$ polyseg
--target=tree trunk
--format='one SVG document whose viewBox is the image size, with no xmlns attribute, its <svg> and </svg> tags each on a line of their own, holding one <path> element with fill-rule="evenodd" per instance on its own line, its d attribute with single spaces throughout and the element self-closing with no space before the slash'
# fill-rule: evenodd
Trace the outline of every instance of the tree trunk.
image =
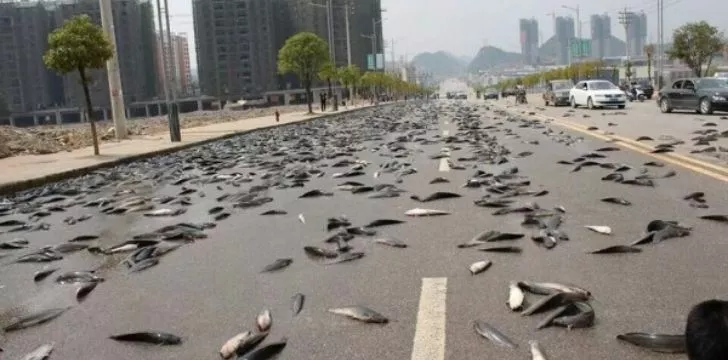
<svg viewBox="0 0 728 360">
<path fill-rule="evenodd" d="M 329 99 L 331 99 L 333 98 L 332 83 L 330 77 L 328 80 L 327 78 L 328 89 L 328 93 L 327 95 Z"/>
<path fill-rule="evenodd" d="M 311 81 L 304 81 L 304 86 L 306 94 L 306 99 L 308 107 L 308 113 L 313 115 L 312 104 L 311 82 Z"/>
<path fill-rule="evenodd" d="M 84 93 L 86 105 L 87 118 L 90 122 L 94 151 L 94 155 L 100 155 L 97 133 L 93 113 L 93 109 L 90 95 L 88 87 L 88 83 L 84 68 L 79 68 L 78 70 L 79 72 L 81 83 Z"/>
<path fill-rule="evenodd" d="M 712 64 L 712 60 L 713 56 L 711 55 L 708 59 L 708 61 L 706 65 L 706 69 L 704 74 L 702 75 L 704 76 L 708 76 L 710 69 L 710 68 Z"/>
</svg>

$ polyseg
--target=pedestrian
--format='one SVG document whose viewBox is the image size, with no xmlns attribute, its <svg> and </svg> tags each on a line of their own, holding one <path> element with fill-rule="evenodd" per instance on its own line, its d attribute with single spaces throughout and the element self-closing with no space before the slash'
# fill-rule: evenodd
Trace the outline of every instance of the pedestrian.
<svg viewBox="0 0 728 360">
<path fill-rule="evenodd" d="M 323 113 L 325 111 L 326 103 L 326 96 L 324 92 L 321 92 L 320 95 L 320 109 Z"/>
<path fill-rule="evenodd" d="M 279 122 L 280 118 L 280 113 L 278 109 L 276 109 L 274 115 L 275 113 L 275 118 L 277 123 Z"/>
</svg>

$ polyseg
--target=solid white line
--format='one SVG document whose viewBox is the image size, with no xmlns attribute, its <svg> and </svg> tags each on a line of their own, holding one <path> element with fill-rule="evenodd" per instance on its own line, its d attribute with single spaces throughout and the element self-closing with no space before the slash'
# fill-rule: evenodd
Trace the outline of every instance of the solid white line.
<svg viewBox="0 0 728 360">
<path fill-rule="evenodd" d="M 441 172 L 448 172 L 450 171 L 450 167 L 448 162 L 448 158 L 441 158 L 439 163 L 438 170 Z"/>
<path fill-rule="evenodd" d="M 447 278 L 423 278 L 422 283 L 420 300 L 412 352 L 411 360 L 445 360 L 446 332 L 446 308 L 447 286 Z"/>
<path fill-rule="evenodd" d="M 449 121 L 445 120 L 447 121 L 444 121 L 445 126 L 446 125 L 449 125 Z"/>
</svg>

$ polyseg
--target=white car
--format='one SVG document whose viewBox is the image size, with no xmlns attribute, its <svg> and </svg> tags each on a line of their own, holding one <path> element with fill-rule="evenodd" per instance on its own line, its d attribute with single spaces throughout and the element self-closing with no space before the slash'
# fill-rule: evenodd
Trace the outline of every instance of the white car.
<svg viewBox="0 0 728 360">
<path fill-rule="evenodd" d="M 609 81 L 603 80 L 589 80 L 578 82 L 570 91 L 570 103 L 573 109 L 579 106 L 585 106 L 591 109 L 598 107 L 615 106 L 621 109 L 625 108 L 627 100 L 624 92 L 618 87 Z"/>
</svg>

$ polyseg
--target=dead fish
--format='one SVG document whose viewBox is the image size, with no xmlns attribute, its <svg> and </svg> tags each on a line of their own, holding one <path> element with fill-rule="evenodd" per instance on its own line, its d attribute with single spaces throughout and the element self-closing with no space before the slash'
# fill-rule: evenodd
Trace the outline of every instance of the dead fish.
<svg viewBox="0 0 728 360">
<path fill-rule="evenodd" d="M 217 206 L 212 208 L 208 211 L 208 214 L 213 215 L 222 212 L 225 208 L 221 206 Z"/>
<path fill-rule="evenodd" d="M 178 209 L 160 209 L 145 213 L 142 215 L 149 217 L 168 217 L 177 216 L 183 214 L 188 210 L 184 208 L 180 208 Z"/>
<path fill-rule="evenodd" d="M 522 248 L 515 246 L 496 246 L 498 247 L 494 247 L 484 248 L 478 249 L 478 251 L 489 252 L 510 253 L 520 253 L 522 252 Z"/>
<path fill-rule="evenodd" d="M 247 354 L 258 346 L 267 336 L 269 332 L 260 332 L 251 335 L 243 340 L 238 346 L 235 352 L 239 358 Z"/>
<path fill-rule="evenodd" d="M 271 313 L 269 309 L 265 309 L 260 312 L 256 318 L 256 325 L 257 329 L 261 332 L 266 332 L 271 329 L 270 328 L 272 324 L 272 318 Z"/>
<path fill-rule="evenodd" d="M 526 234 L 518 233 L 505 233 L 495 232 L 493 235 L 485 239 L 485 241 L 489 242 L 506 241 L 515 240 L 523 238 Z"/>
<path fill-rule="evenodd" d="M 581 294 L 574 293 L 558 292 L 541 299 L 537 302 L 533 304 L 523 311 L 521 313 L 522 316 L 529 316 L 538 313 L 577 301 L 589 300 L 589 299 Z"/>
<path fill-rule="evenodd" d="M 585 228 L 598 233 L 606 235 L 611 235 L 612 233 L 612 229 L 608 226 L 600 226 L 588 225 L 590 226 L 585 226 Z"/>
<path fill-rule="evenodd" d="M 275 215 L 286 215 L 287 213 L 286 211 L 282 210 L 269 210 L 259 214 L 264 216 Z"/>
<path fill-rule="evenodd" d="M 529 343 L 531 352 L 532 360 L 548 360 L 541 349 L 539 342 L 535 340 L 530 340 Z"/>
<path fill-rule="evenodd" d="M 641 136 L 637 138 L 636 137 L 636 141 L 653 141 L 654 139 L 648 136 Z"/>
<path fill-rule="evenodd" d="M 509 295 L 508 299 L 507 304 L 512 311 L 518 311 L 522 309 L 524 305 L 525 299 L 525 295 L 518 282 L 512 281 L 509 284 Z"/>
<path fill-rule="evenodd" d="M 67 272 L 58 276 L 55 281 L 60 284 L 88 283 L 95 282 L 103 282 L 105 279 L 97 275 L 90 271 L 75 271 L 71 272 Z"/>
<path fill-rule="evenodd" d="M 299 196 L 299 198 L 312 198 L 325 196 L 329 197 L 334 195 L 333 193 L 329 192 L 325 192 L 318 189 L 314 189 L 307 192 Z"/>
<path fill-rule="evenodd" d="M 398 239 L 391 237 L 383 237 L 381 238 L 377 238 L 373 241 L 376 243 L 389 246 L 396 248 L 405 248 L 409 247 L 405 243 Z"/>
<path fill-rule="evenodd" d="M 60 316 L 71 307 L 66 307 L 64 308 L 54 308 L 43 310 L 30 314 L 18 317 L 12 319 L 10 323 L 4 326 L 3 330 L 6 332 L 10 332 L 19 330 L 43 324 L 48 322 Z"/>
<path fill-rule="evenodd" d="M 428 183 L 431 184 L 436 184 L 445 183 L 449 183 L 450 181 L 444 178 L 440 177 L 437 177 L 435 178 Z"/>
<path fill-rule="evenodd" d="M 248 338 L 252 336 L 252 333 L 249 331 L 245 331 L 247 332 L 240 333 L 231 338 L 223 344 L 219 352 L 220 356 L 224 359 L 228 359 L 235 355 L 236 355 L 238 349 L 243 342 Z"/>
<path fill-rule="evenodd" d="M 6 250 L 10 250 L 21 249 L 27 247 L 29 243 L 29 241 L 25 239 L 21 238 L 18 238 L 8 241 L 0 243 L 0 249 Z"/>
<path fill-rule="evenodd" d="M 109 338 L 117 341 L 130 342 L 137 342 L 148 343 L 158 345 L 177 345 L 182 343 L 182 339 L 180 337 L 173 334 L 161 332 L 138 332 L 134 333 L 131 333 L 115 335 L 110 336 Z"/>
<path fill-rule="evenodd" d="M 580 300 L 569 305 L 569 309 L 574 309 L 574 313 L 560 316 L 553 319 L 552 324 L 568 328 L 570 330 L 576 328 L 587 328 L 593 326 L 595 318 L 595 314 L 593 308 L 587 303 Z M 567 308 L 567 314 L 569 311 Z"/>
<path fill-rule="evenodd" d="M 129 270 L 129 273 L 134 273 L 143 271 L 159 264 L 159 259 L 155 258 L 147 258 L 140 261 L 133 263 L 133 264 Z"/>
<path fill-rule="evenodd" d="M 276 271 L 281 270 L 291 265 L 293 261 L 293 259 L 289 258 L 283 258 L 281 259 L 277 259 L 272 263 L 264 267 L 262 271 L 260 272 L 272 272 Z"/>
<path fill-rule="evenodd" d="M 604 198 L 600 200 L 603 202 L 627 206 L 631 206 L 631 202 L 627 200 L 621 198 L 613 197 L 607 197 L 609 198 Z"/>
<path fill-rule="evenodd" d="M 392 225 L 400 224 L 405 223 L 405 221 L 393 219 L 380 219 L 372 221 L 368 224 L 363 226 L 365 228 L 378 227 Z"/>
<path fill-rule="evenodd" d="M 435 192 L 423 198 L 420 197 L 416 195 L 412 195 L 410 198 L 413 200 L 421 202 L 428 202 L 443 199 L 454 198 L 458 198 L 463 196 L 461 195 L 456 193 L 448 192 Z"/>
<path fill-rule="evenodd" d="M 45 360 L 49 358 L 54 348 L 55 344 L 56 343 L 52 342 L 41 345 L 29 353 L 24 356 L 21 360 Z"/>
<path fill-rule="evenodd" d="M 469 266 L 469 270 L 471 273 L 471 275 L 475 275 L 485 271 L 486 270 L 492 265 L 492 262 L 488 260 L 483 260 L 485 261 L 479 261 L 474 263 Z"/>
<path fill-rule="evenodd" d="M 489 324 L 483 321 L 475 321 L 474 326 L 476 333 L 480 335 L 489 340 L 495 344 L 499 346 L 508 347 L 514 349 L 518 347 L 514 342 L 498 330 Z"/>
<path fill-rule="evenodd" d="M 305 296 L 300 293 L 296 293 L 292 298 L 292 311 L 294 316 L 298 315 L 301 311 L 303 308 L 305 300 Z"/>
<path fill-rule="evenodd" d="M 331 261 L 326 262 L 325 265 L 331 265 L 343 263 L 352 261 L 360 259 L 364 257 L 366 253 L 360 252 L 350 252 L 352 253 L 347 253 L 339 256 L 338 258 Z"/>
<path fill-rule="evenodd" d="M 536 329 L 539 330 L 548 327 L 552 325 L 553 320 L 565 313 L 572 307 L 572 304 L 569 304 L 560 306 L 555 309 L 549 314 L 537 325 Z"/>
<path fill-rule="evenodd" d="M 220 213 L 214 216 L 214 221 L 221 221 L 225 219 L 226 219 L 231 216 L 231 214 L 226 212 L 222 212 L 224 213 Z"/>
<path fill-rule="evenodd" d="M 77 289 L 76 294 L 76 298 L 78 302 L 85 300 L 85 299 L 90 293 L 90 292 L 94 290 L 98 283 L 97 282 L 93 282 L 91 283 L 86 283 Z"/>
<path fill-rule="evenodd" d="M 43 280 L 53 273 L 59 269 L 60 268 L 50 268 L 42 270 L 41 270 L 35 273 L 33 278 L 35 283 Z"/>
<path fill-rule="evenodd" d="M 238 360 L 267 360 L 272 359 L 283 351 L 287 344 L 287 339 L 284 338 L 279 341 L 274 343 L 271 343 L 252 352 L 246 355 L 240 356 L 239 355 Z"/>
<path fill-rule="evenodd" d="M 0 227 L 20 226 L 26 225 L 26 222 L 18 220 L 8 220 L 0 222 Z"/>
<path fill-rule="evenodd" d="M 698 217 L 701 219 L 714 221 L 728 224 L 728 215 L 705 215 Z"/>
<path fill-rule="evenodd" d="M 542 282 L 520 281 L 519 284 L 523 289 L 537 295 L 551 295 L 557 293 L 572 293 L 584 298 L 588 298 L 592 295 L 590 291 L 578 286 L 573 285 L 549 282 Z"/>
<path fill-rule="evenodd" d="M 346 227 L 346 232 L 353 235 L 364 236 L 372 236 L 376 235 L 376 231 L 372 230 L 365 229 L 364 227 L 348 227 L 347 229 Z"/>
<path fill-rule="evenodd" d="M 641 249 L 632 246 L 622 245 L 613 245 L 615 246 L 610 246 L 600 249 L 591 251 L 586 253 L 593 254 L 608 254 L 629 253 L 638 253 L 642 251 Z"/>
<path fill-rule="evenodd" d="M 304 246 L 304 251 L 309 257 L 314 258 L 331 258 L 329 259 L 335 258 L 339 255 L 337 252 L 327 249 L 314 246 Z"/>
<path fill-rule="evenodd" d="M 659 167 L 664 167 L 665 165 L 664 163 L 655 161 L 652 161 L 644 163 L 644 166 Z"/>
<path fill-rule="evenodd" d="M 684 335 L 655 334 L 653 333 L 638 333 L 633 333 L 621 334 L 617 336 L 617 339 L 627 342 L 636 346 L 644 348 L 653 351 L 663 353 L 686 353 L 686 343 Z"/>
<path fill-rule="evenodd" d="M 94 235 L 79 235 L 67 241 L 70 242 L 82 242 L 95 240 L 99 238 L 98 236 Z"/>
<path fill-rule="evenodd" d="M 406 216 L 418 217 L 425 216 L 436 216 L 449 215 L 450 213 L 445 211 L 433 209 L 414 208 L 407 211 L 405 213 Z"/>
<path fill-rule="evenodd" d="M 305 224 L 306 222 L 304 215 L 302 213 L 298 215 L 298 218 L 301 223 Z"/>
<path fill-rule="evenodd" d="M 368 323 L 378 323 L 385 324 L 389 322 L 388 318 L 373 310 L 363 306 L 354 306 L 329 309 L 328 311 L 334 314 L 348 317 L 352 319 Z"/>
</svg>

